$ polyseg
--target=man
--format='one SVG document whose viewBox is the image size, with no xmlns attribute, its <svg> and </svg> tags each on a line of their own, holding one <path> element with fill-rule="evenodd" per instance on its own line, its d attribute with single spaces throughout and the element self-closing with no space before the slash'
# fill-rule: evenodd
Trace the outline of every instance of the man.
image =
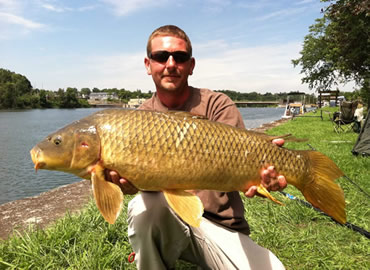
<svg viewBox="0 0 370 270">
<path fill-rule="evenodd" d="M 173 268 L 177 259 L 182 259 L 193 263 L 204 269 L 284 269 L 283 265 L 270 251 L 257 245 L 248 237 L 249 228 L 244 216 L 244 207 L 238 192 L 193 191 L 202 201 L 205 211 L 199 228 L 192 227 L 182 221 L 168 206 L 162 194 L 158 192 L 143 192 L 135 197 L 129 204 L 128 215 L 129 226 L 128 231 L 129 240 L 136 254 L 136 262 L 138 269 L 166 269 Z M 156 87 L 156 93 L 139 108 L 143 109 L 161 111 L 174 110 L 188 111 L 197 115 L 204 115 L 210 120 L 244 128 L 243 120 L 236 106 L 228 97 L 221 93 L 216 93 L 206 89 L 197 89 L 188 85 L 188 76 L 192 75 L 195 65 L 195 60 L 192 56 L 191 42 L 184 32 L 176 26 L 168 25 L 159 28 L 152 33 L 147 43 L 147 56 L 144 61 L 148 76 L 151 75 Z M 271 166 L 261 173 L 262 182 L 270 190 L 281 190 L 287 185 L 284 176 L 279 176 Z M 110 172 L 110 177 L 113 182 L 119 185 L 125 194 L 134 194 L 139 191 L 127 180 L 121 178 L 114 172 Z M 245 194 L 248 198 L 256 195 L 256 187 L 252 186 Z M 277 145 L 282 145 L 284 141 L 277 141 Z"/>
</svg>

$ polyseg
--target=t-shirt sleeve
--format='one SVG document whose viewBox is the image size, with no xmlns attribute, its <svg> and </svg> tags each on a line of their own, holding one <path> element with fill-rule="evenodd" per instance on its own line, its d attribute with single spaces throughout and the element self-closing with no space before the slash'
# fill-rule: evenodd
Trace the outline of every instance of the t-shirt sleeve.
<svg viewBox="0 0 370 270">
<path fill-rule="evenodd" d="M 221 93 L 217 93 L 217 94 L 213 96 L 208 100 L 207 109 L 207 116 L 210 120 L 227 124 L 232 126 L 241 128 L 245 128 L 245 126 L 240 112 L 233 101 L 227 96 Z"/>
</svg>

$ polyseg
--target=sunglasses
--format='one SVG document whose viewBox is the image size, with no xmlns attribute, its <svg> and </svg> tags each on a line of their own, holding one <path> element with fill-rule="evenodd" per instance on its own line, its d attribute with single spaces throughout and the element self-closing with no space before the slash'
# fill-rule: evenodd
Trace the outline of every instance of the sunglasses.
<svg viewBox="0 0 370 270">
<path fill-rule="evenodd" d="M 154 51 L 156 52 L 151 52 L 148 57 L 153 60 L 160 63 L 165 63 L 167 62 L 169 57 L 172 56 L 176 63 L 184 63 L 190 60 L 191 56 L 190 54 L 184 51 L 177 51 L 173 52 L 163 51 Z"/>
</svg>

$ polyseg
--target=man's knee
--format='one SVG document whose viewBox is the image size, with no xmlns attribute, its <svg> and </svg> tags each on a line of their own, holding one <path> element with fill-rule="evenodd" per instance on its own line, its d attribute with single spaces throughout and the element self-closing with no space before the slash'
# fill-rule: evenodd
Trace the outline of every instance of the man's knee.
<svg viewBox="0 0 370 270">
<path fill-rule="evenodd" d="M 189 226 L 178 217 L 168 205 L 162 192 L 143 192 L 131 200 L 128 206 L 128 233 L 130 238 L 139 235 L 143 237 L 151 235 L 152 236 L 166 234 L 174 238 L 174 235 L 178 235 L 182 237 L 189 237 L 190 231 Z"/>
<path fill-rule="evenodd" d="M 172 214 L 161 192 L 143 192 L 136 196 L 129 202 L 128 207 L 128 219 L 129 227 L 134 228 L 136 232 L 142 227 L 147 229 L 149 225 L 150 226 L 157 226 L 161 221 L 167 217 Z"/>
</svg>

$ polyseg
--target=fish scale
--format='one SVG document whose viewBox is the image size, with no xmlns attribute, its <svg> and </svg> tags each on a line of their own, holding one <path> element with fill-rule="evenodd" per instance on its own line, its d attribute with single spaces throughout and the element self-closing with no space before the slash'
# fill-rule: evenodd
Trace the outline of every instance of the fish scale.
<svg viewBox="0 0 370 270">
<path fill-rule="evenodd" d="M 194 226 L 198 225 L 200 214 L 182 213 L 187 203 L 196 209 L 201 209 L 199 199 L 192 199 L 192 195 L 183 192 L 183 190 L 199 190 L 203 189 L 225 191 L 246 191 L 251 185 L 257 185 L 260 193 L 276 201 L 260 183 L 260 170 L 267 165 L 274 165 L 277 171 L 286 177 L 288 183 L 296 186 L 311 203 L 333 217 L 341 223 L 345 222 L 344 201 L 343 191 L 333 181 L 343 174 L 333 161 L 319 152 L 291 150 L 274 145 L 272 141 L 275 137 L 206 120 L 201 116 L 196 116 L 183 112 L 169 112 L 165 113 L 150 111 L 110 109 L 99 112 L 73 123 L 49 136 L 30 151 L 36 168 L 60 170 L 76 174 L 79 176 L 93 179 L 94 194 L 98 207 L 108 222 L 113 223 L 122 204 L 120 188 L 105 180 L 103 171 L 107 169 L 116 171 L 140 190 L 163 191 L 168 202 L 178 215 Z M 53 144 L 54 138 L 62 138 L 62 144 Z M 59 154 L 65 152 L 78 158 L 68 162 L 69 154 Z"/>
<path fill-rule="evenodd" d="M 158 113 L 136 112 L 130 121 L 122 121 L 126 117 L 119 115 L 112 120 L 108 117 L 101 118 L 102 122 L 106 124 L 112 121 L 111 126 L 119 126 L 114 132 L 98 131 L 105 134 L 102 139 L 102 145 L 107 146 L 102 148 L 102 159 L 107 166 L 122 157 L 126 160 L 120 160 L 120 164 L 146 164 L 138 167 L 134 172 L 127 173 L 124 169 L 118 171 L 136 184 L 138 188 L 147 189 L 145 182 L 141 186 L 139 179 L 150 178 L 150 174 L 144 171 L 140 172 L 145 166 L 161 164 L 161 182 L 168 181 L 167 185 L 172 185 L 175 178 L 178 182 L 182 177 L 188 186 L 196 178 L 196 174 L 200 171 L 208 175 L 211 168 L 204 172 L 204 167 L 212 166 L 213 172 L 208 178 L 217 183 L 227 183 L 224 179 L 230 177 L 230 173 L 237 174 L 240 183 L 238 188 L 244 186 L 245 179 L 254 180 L 259 179 L 259 174 L 246 168 L 257 166 L 259 170 L 264 164 L 272 164 L 277 163 L 276 157 L 282 156 L 285 150 L 274 147 L 268 142 L 257 138 L 254 144 L 259 151 L 254 150 L 248 142 L 251 138 L 238 134 L 241 130 L 225 128 L 203 119 L 192 119 L 187 123 L 175 114 L 164 121 L 157 117 Z M 281 172 L 291 175 L 293 171 L 291 167 L 287 167 L 282 164 L 279 168 Z M 239 154 L 247 151 L 253 153 L 249 158 Z M 150 189 L 160 189 L 160 185 L 148 187 Z M 173 188 L 181 187 L 182 183 L 177 183 L 180 187 L 173 184 Z M 124 141 L 131 143 L 117 144 L 117 142 Z M 235 181 L 230 189 L 235 189 Z M 292 155 L 287 155 L 288 159 L 292 159 Z M 229 186 L 221 187 L 224 191 Z M 210 188 L 208 183 L 204 188 Z M 175 168 L 182 168 L 179 172 Z M 195 158 L 195 163 L 190 159 Z M 227 144 L 221 144 L 226 140 Z M 176 155 L 176 159 L 170 158 Z M 183 170 L 186 170 L 185 176 Z"/>
</svg>

